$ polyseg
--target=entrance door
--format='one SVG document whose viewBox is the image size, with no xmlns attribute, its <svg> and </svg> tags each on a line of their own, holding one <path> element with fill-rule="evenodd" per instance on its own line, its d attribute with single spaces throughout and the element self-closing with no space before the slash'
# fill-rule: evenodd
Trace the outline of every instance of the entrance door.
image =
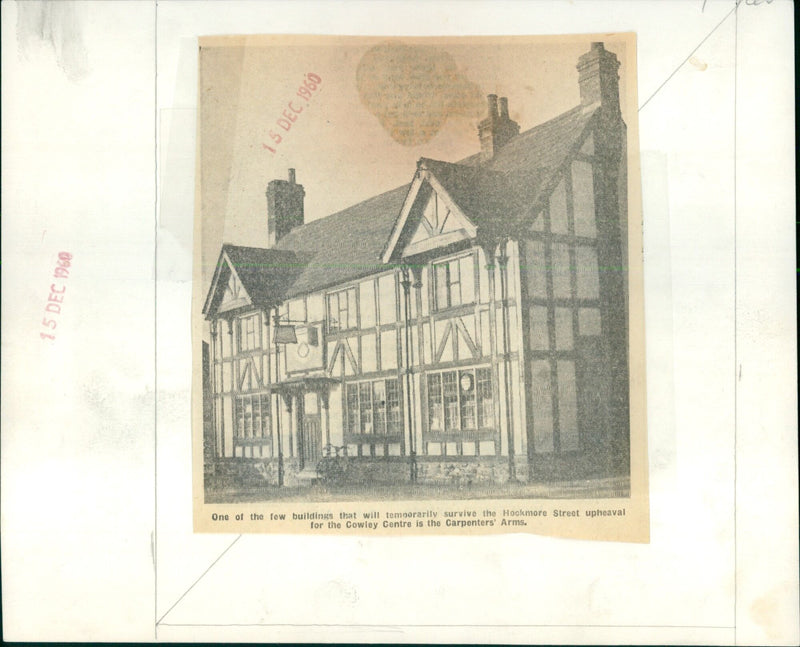
<svg viewBox="0 0 800 647">
<path fill-rule="evenodd" d="M 302 454 L 304 466 L 315 468 L 322 456 L 321 428 L 320 415 L 307 413 L 303 416 L 302 431 Z"/>
</svg>

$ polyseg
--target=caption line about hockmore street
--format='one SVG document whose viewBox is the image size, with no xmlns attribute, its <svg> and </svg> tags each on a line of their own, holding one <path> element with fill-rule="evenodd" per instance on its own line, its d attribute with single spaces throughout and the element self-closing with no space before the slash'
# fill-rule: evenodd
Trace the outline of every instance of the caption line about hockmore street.
<svg viewBox="0 0 800 647">
<path fill-rule="evenodd" d="M 437 510 L 425 509 L 409 511 L 382 511 L 378 510 L 340 511 L 301 511 L 210 513 L 210 520 L 221 528 L 230 523 L 261 523 L 295 529 L 301 528 L 312 531 L 358 531 L 444 529 L 527 527 L 531 521 L 553 520 L 595 519 L 599 517 L 626 517 L 626 507 L 584 509 L 566 506 L 546 506 L 538 508 L 509 507 L 500 508 Z"/>
</svg>

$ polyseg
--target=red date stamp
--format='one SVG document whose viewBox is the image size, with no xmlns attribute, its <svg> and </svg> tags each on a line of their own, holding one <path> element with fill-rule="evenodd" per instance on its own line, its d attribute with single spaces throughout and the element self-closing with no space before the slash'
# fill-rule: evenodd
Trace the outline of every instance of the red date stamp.
<svg viewBox="0 0 800 647">
<path fill-rule="evenodd" d="M 53 277 L 61 280 L 61 283 L 51 283 L 45 309 L 46 314 L 42 321 L 42 326 L 52 332 L 40 332 L 41 339 L 46 340 L 55 340 L 55 336 L 53 332 L 57 327 L 58 321 L 55 317 L 61 314 L 61 311 L 67 286 L 65 282 L 69 277 L 69 269 L 71 266 L 72 254 L 68 252 L 59 252 L 56 266 L 54 270 Z"/>
<path fill-rule="evenodd" d="M 281 115 L 276 121 L 277 126 L 287 133 L 297 121 L 299 114 L 303 112 L 304 108 L 302 102 L 292 99 L 288 103 L 286 108 L 282 111 Z M 304 78 L 302 83 L 296 93 L 296 95 L 305 101 L 305 105 L 307 106 L 314 94 L 319 88 L 322 82 L 321 77 L 314 73 L 307 73 Z M 279 131 L 270 129 L 267 133 L 272 141 L 272 145 L 262 144 L 263 148 L 269 150 L 272 154 L 276 153 L 276 147 L 282 142 L 285 135 L 281 135 Z"/>
</svg>

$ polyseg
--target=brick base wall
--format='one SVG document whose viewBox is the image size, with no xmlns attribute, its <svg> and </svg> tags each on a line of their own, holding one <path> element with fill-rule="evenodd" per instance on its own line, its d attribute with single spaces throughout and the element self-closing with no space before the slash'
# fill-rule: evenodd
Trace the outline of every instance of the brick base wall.
<svg viewBox="0 0 800 647">
<path fill-rule="evenodd" d="M 407 459 L 400 460 L 372 459 L 366 458 L 348 457 L 337 459 L 345 465 L 343 481 L 347 483 L 364 483 L 383 484 L 402 483 L 410 481 L 410 464 Z"/>
<path fill-rule="evenodd" d="M 465 461 L 461 460 L 439 460 L 433 461 L 426 459 L 418 462 L 418 482 L 422 483 L 439 484 L 469 485 L 475 483 L 490 483 L 501 484 L 507 482 L 509 478 L 509 465 L 507 459 L 488 458 Z M 515 459 L 516 477 L 518 481 L 527 481 L 528 471 L 527 461 Z"/>
<path fill-rule="evenodd" d="M 417 482 L 421 484 L 442 485 L 501 484 L 508 481 L 508 458 L 493 457 L 464 459 L 455 457 L 451 459 L 424 457 L 417 460 Z M 341 457 L 333 460 L 337 462 L 337 468 L 329 471 L 328 485 L 409 483 L 411 479 L 410 458 L 394 458 L 390 459 L 351 457 Z M 207 486 L 213 489 L 244 488 L 274 486 L 278 484 L 278 459 L 239 459 L 218 460 L 215 464 L 211 474 L 207 475 Z M 310 486 L 311 480 L 299 480 L 300 467 L 298 458 L 284 458 L 284 487 Z M 528 461 L 519 459 L 515 460 L 517 480 L 525 482 L 528 478 Z M 318 480 L 323 485 L 327 484 L 325 478 Z"/>
<path fill-rule="evenodd" d="M 212 472 L 206 479 L 207 486 L 213 489 L 248 487 L 261 487 L 278 484 L 278 459 L 246 459 L 238 458 L 232 459 L 217 460 L 214 464 Z M 297 475 L 300 471 L 299 458 L 284 458 L 284 486 L 296 486 L 300 484 Z"/>
</svg>

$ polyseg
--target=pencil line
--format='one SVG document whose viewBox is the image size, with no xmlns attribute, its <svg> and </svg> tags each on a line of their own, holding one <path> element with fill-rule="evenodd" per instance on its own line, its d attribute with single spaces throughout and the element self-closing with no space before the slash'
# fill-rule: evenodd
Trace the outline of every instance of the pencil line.
<svg viewBox="0 0 800 647">
<path fill-rule="evenodd" d="M 380 628 L 389 629 L 412 628 L 567 628 L 579 627 L 584 628 L 620 628 L 643 629 L 692 629 L 731 630 L 736 628 L 732 626 L 689 625 L 626 625 L 604 624 L 376 624 L 310 623 L 303 624 L 289 623 L 160 623 L 160 626 L 169 627 L 308 627 L 331 628 Z"/>
<path fill-rule="evenodd" d="M 697 51 L 717 30 L 730 16 L 732 14 L 736 12 L 740 0 L 736 0 L 734 8 L 727 14 L 721 20 L 700 42 L 673 71 L 669 75 L 638 109 L 638 113 L 649 103 Z"/>
<path fill-rule="evenodd" d="M 154 415 L 154 518 L 153 541 L 154 583 L 154 607 L 153 611 L 154 627 L 154 638 L 158 640 L 158 494 L 158 482 L 157 478 L 158 470 L 157 432 L 158 426 L 158 364 L 157 353 L 158 343 L 157 339 L 158 331 L 157 306 L 158 282 L 158 176 L 158 41 L 158 0 L 154 0 L 154 7 L 154 168 L 155 174 L 154 185 L 154 311 Z"/>
<path fill-rule="evenodd" d="M 738 556 L 737 537 L 738 533 L 737 514 L 737 485 L 738 465 L 737 459 L 738 439 L 738 384 L 739 380 L 738 343 L 738 241 L 737 233 L 738 223 L 737 182 L 738 172 L 737 155 L 738 151 L 737 128 L 738 78 L 738 13 L 736 11 L 734 29 L 734 109 L 733 143 L 734 149 L 733 163 L 734 185 L 733 203 L 734 211 L 734 248 L 733 252 L 734 268 L 734 369 L 733 373 L 734 387 L 734 471 L 733 479 L 734 487 L 733 495 L 734 503 L 733 510 L 734 532 L 734 598 L 733 603 L 734 645 L 738 644 L 737 640 L 738 582 Z"/>
<path fill-rule="evenodd" d="M 161 617 L 156 623 L 157 626 L 161 624 L 163 619 L 171 612 L 202 579 L 242 537 L 240 533 L 233 541 L 206 569 L 176 601 Z"/>
</svg>

